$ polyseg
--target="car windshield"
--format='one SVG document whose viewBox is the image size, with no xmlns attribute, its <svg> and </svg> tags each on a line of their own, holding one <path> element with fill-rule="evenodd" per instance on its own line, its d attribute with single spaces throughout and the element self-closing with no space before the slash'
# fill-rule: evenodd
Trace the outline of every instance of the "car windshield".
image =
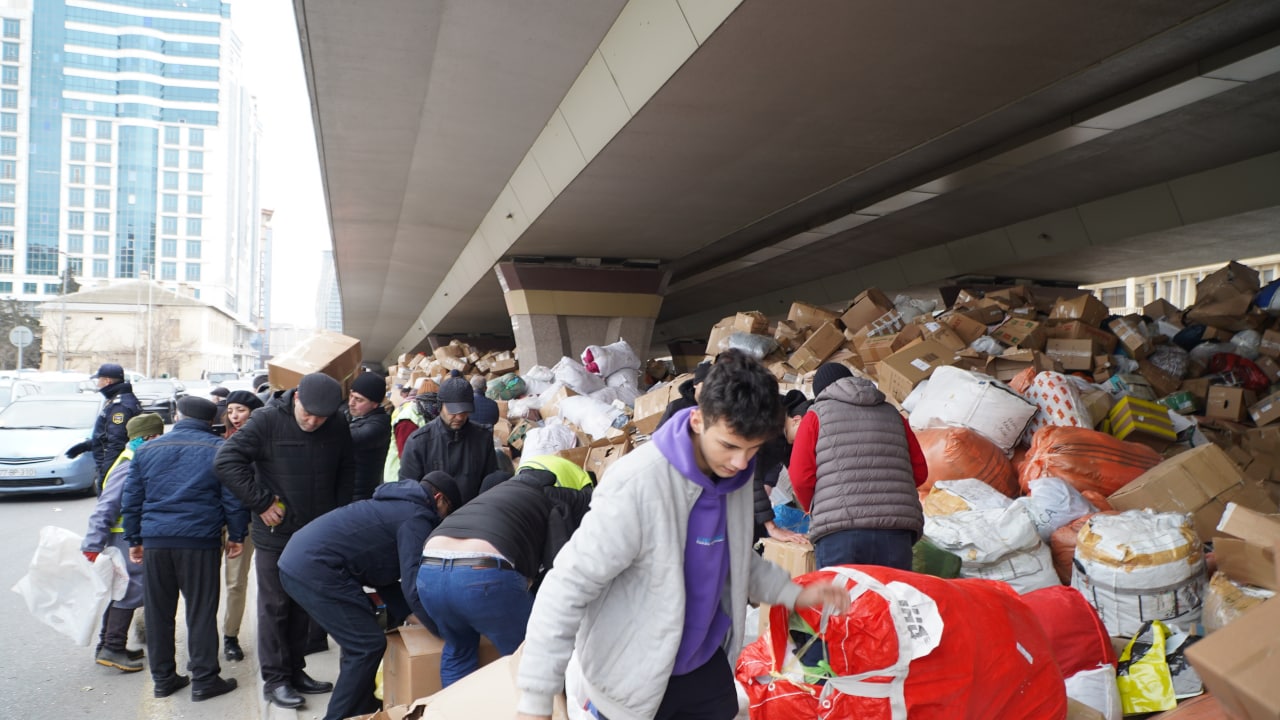
<svg viewBox="0 0 1280 720">
<path fill-rule="evenodd" d="M 12 388 L 8 386 L 0 387 L 0 406 L 10 402 L 12 395 Z"/>
<path fill-rule="evenodd" d="M 135 394 L 143 393 L 148 394 L 168 394 L 173 391 L 173 387 L 170 383 L 157 381 L 146 381 L 144 382 L 133 383 L 133 389 Z"/>
<path fill-rule="evenodd" d="M 53 398 L 43 398 L 37 402 L 15 402 L 0 412 L 0 428 L 92 428 L 96 419 L 99 405 L 96 399 L 79 400 L 70 398 L 61 399 Z"/>
<path fill-rule="evenodd" d="M 42 392 L 46 394 L 75 394 L 81 392 L 81 382 L 72 380 L 64 381 L 51 381 L 45 380 L 38 382 Z"/>
</svg>

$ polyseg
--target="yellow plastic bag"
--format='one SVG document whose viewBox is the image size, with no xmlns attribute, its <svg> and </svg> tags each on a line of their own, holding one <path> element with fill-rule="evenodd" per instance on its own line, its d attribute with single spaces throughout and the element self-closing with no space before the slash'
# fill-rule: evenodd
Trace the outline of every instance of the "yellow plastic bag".
<svg viewBox="0 0 1280 720">
<path fill-rule="evenodd" d="M 1170 629 L 1160 621 L 1147 621 L 1130 641 L 1119 658 L 1117 681 L 1123 711 L 1125 715 L 1171 710 L 1177 705 L 1171 673 L 1165 654 L 1166 641 L 1171 633 Z"/>
<path fill-rule="evenodd" d="M 375 675 L 375 680 L 374 697 L 379 700 L 384 700 L 383 687 L 383 662 L 380 661 L 378 668 Z"/>
</svg>

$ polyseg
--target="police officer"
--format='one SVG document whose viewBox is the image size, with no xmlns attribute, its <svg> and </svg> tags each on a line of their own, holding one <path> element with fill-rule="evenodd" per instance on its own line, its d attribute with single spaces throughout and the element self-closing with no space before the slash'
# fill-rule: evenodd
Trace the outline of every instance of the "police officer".
<svg viewBox="0 0 1280 720">
<path fill-rule="evenodd" d="M 97 381 L 98 390 L 107 400 L 99 414 L 90 440 L 73 446 L 65 455 L 73 459 L 88 450 L 92 450 L 99 484 L 105 478 L 107 473 L 126 446 L 129 440 L 126 427 L 128 421 L 142 412 L 139 401 L 133 393 L 131 383 L 125 381 L 124 371 L 121 365 L 113 363 L 104 363 L 91 378 Z"/>
</svg>

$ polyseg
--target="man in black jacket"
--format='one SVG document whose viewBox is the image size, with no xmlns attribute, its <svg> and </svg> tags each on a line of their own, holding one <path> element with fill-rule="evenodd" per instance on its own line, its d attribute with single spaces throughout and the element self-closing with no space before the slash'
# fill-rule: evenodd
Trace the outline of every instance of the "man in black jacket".
<svg viewBox="0 0 1280 720">
<path fill-rule="evenodd" d="M 399 626 L 411 613 L 434 630 L 418 600 L 416 582 L 423 544 L 428 536 L 460 500 L 456 484 L 446 473 L 432 472 L 420 482 L 402 481 L 378 486 L 371 499 L 344 506 L 322 516 L 295 534 L 278 561 L 281 583 L 288 593 L 334 637 L 341 649 L 341 668 L 324 720 L 337 720 L 378 710 L 381 704 L 373 695 L 376 671 L 386 648 L 385 635 L 363 586 L 376 588 L 387 609 L 386 628 Z"/>
<path fill-rule="evenodd" d="M 128 421 L 142 412 L 141 405 L 132 391 L 132 384 L 125 381 L 123 366 L 113 363 L 104 363 L 91 378 L 97 381 L 98 391 L 106 400 L 96 420 L 90 440 L 73 446 L 65 454 L 73 459 L 86 451 L 92 450 L 97 476 L 96 482 L 99 486 L 129 440 L 126 428 Z"/>
<path fill-rule="evenodd" d="M 386 394 L 385 380 L 375 372 L 364 372 L 354 379 L 345 412 L 349 423 L 355 459 L 355 481 L 354 500 L 369 499 L 383 480 L 383 468 L 391 436 L 391 420 L 381 404 Z"/>
<path fill-rule="evenodd" d="M 252 513 L 252 535 L 257 557 L 259 661 L 267 700 L 286 709 L 297 707 L 305 702 L 298 693 L 320 694 L 332 691 L 332 683 L 314 681 L 304 671 L 304 656 L 310 620 L 306 613 L 281 587 L 277 565 L 291 535 L 322 514 L 352 501 L 355 473 L 351 435 L 346 420 L 339 411 L 343 404 L 342 389 L 336 380 L 318 372 L 304 376 L 296 389 L 285 392 L 278 402 L 254 412 L 247 423 L 224 443 L 214 462 L 219 480 L 236 494 Z"/>
<path fill-rule="evenodd" d="M 439 416 L 411 434 L 404 445 L 399 473 L 401 479 L 418 479 L 433 471 L 442 471 L 454 478 L 459 487 L 463 505 L 478 495 L 486 476 L 498 471 L 493 435 L 489 428 L 470 422 L 469 417 L 474 410 L 473 391 L 468 381 L 461 377 L 450 377 L 441 384 L 438 396 L 441 405 Z"/>
</svg>

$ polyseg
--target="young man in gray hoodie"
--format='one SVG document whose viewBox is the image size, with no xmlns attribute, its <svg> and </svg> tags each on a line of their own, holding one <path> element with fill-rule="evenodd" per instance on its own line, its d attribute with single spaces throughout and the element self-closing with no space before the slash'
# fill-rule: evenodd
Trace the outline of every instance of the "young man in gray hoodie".
<svg viewBox="0 0 1280 720">
<path fill-rule="evenodd" d="M 603 720 L 680 719 L 728 720 L 738 712 L 732 665 L 741 649 L 747 600 L 794 607 L 827 606 L 839 614 L 849 608 L 849 594 L 831 585 L 798 586 L 785 571 L 752 552 L 754 459 L 761 446 L 782 430 L 782 410 L 776 381 L 759 363 L 736 351 L 722 353 L 703 383 L 698 406 L 680 411 L 654 435 L 653 440 L 611 465 L 607 481 L 600 486 L 578 531 L 558 555 L 534 602 L 517 680 L 521 693 L 518 718 L 550 718 L 553 696 L 562 691 L 568 658 L 576 649 L 583 673 L 586 697 L 570 699 Z"/>
</svg>

